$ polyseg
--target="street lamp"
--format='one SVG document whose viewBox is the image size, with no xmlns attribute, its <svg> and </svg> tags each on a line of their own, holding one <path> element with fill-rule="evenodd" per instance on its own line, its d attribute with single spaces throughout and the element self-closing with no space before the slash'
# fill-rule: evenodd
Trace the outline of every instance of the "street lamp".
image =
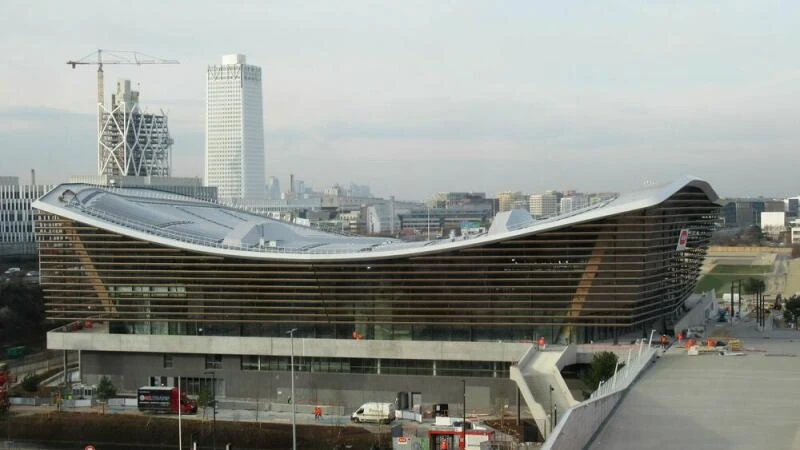
<svg viewBox="0 0 800 450">
<path fill-rule="evenodd" d="M 550 408 L 550 412 L 549 417 L 553 417 L 553 400 L 552 398 L 554 389 L 552 385 L 549 385 L 549 394 Z M 553 426 L 553 422 L 551 419 L 550 424 L 550 432 L 552 433 Z"/>
<path fill-rule="evenodd" d="M 667 308 L 665 308 L 665 302 L 670 294 L 669 278 L 664 278 L 662 295 L 661 298 L 661 308 L 662 330 L 665 335 L 667 331 Z"/>
<path fill-rule="evenodd" d="M 216 450 L 216 415 L 217 405 L 216 394 L 215 371 L 206 371 L 203 373 L 212 375 L 212 412 L 213 416 L 212 434 L 213 450 Z"/>
<path fill-rule="evenodd" d="M 294 384 L 294 361 L 293 340 L 294 334 L 297 330 L 297 328 L 293 328 L 285 333 L 290 335 L 291 349 L 290 363 L 291 377 L 291 388 L 292 418 L 292 449 L 295 450 L 297 449 L 296 442 L 296 404 Z"/>
<path fill-rule="evenodd" d="M 463 402 L 463 410 L 462 431 L 462 439 L 463 445 L 462 449 L 466 449 L 466 416 L 467 412 L 466 403 L 466 380 L 462 378 L 462 382 L 463 390 L 462 388 Z"/>
</svg>

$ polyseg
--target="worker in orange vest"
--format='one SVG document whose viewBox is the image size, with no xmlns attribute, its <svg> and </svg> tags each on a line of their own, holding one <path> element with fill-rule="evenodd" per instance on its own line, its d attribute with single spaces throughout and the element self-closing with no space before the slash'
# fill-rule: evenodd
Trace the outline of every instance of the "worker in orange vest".
<svg viewBox="0 0 800 450">
<path fill-rule="evenodd" d="M 445 436 L 441 441 L 440 446 L 440 450 L 448 450 L 448 444 L 447 439 Z"/>
<path fill-rule="evenodd" d="M 660 340 L 662 350 L 663 349 L 665 349 L 668 344 L 668 340 L 667 336 L 662 334 Z"/>
<path fill-rule="evenodd" d="M 539 340 L 538 338 L 538 346 L 539 350 L 544 350 L 545 348 L 545 340 L 543 336 L 540 336 Z"/>
</svg>

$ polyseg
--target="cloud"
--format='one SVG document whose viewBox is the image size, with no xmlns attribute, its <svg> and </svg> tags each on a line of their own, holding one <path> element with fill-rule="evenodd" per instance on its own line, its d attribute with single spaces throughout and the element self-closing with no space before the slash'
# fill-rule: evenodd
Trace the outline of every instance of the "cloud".
<svg viewBox="0 0 800 450">
<path fill-rule="evenodd" d="M 74 113 L 53 108 L 25 107 L 13 107 L 0 110 L 0 158 L 3 162 L 1 171 L 6 175 L 25 175 L 31 169 L 36 169 L 39 181 L 46 183 L 56 183 L 66 181 L 69 176 L 75 174 L 92 174 L 96 166 L 96 154 L 95 137 L 96 123 L 93 115 Z"/>
<path fill-rule="evenodd" d="M 656 3 L 606 2 L 601 5 L 551 2 L 460 3 L 401 2 L 376 6 L 369 2 L 239 3 L 222 8 L 217 3 L 200 0 L 191 8 L 147 0 L 137 3 L 137 13 L 147 21 L 130 21 L 122 6 L 98 2 L 76 8 L 65 4 L 25 5 L 0 18 L 0 46 L 7 58 L 0 70 L 0 152 L 4 171 L 23 173 L 37 163 L 59 180 L 67 174 L 94 172 L 94 67 L 70 70 L 63 61 L 86 54 L 95 47 L 133 49 L 182 61 L 178 66 L 106 66 L 106 94 L 118 78 L 132 78 L 141 91 L 143 105 L 153 112 L 163 108 L 170 113 L 174 173 L 195 176 L 202 173 L 206 65 L 216 63 L 223 53 L 242 52 L 263 70 L 267 173 L 286 179 L 291 172 L 318 188 L 343 180 L 374 183 L 373 191 L 405 198 L 424 198 L 439 190 L 531 191 L 564 187 L 625 190 L 639 186 L 643 179 L 665 181 L 685 171 L 710 179 L 721 194 L 791 193 L 796 189 L 792 164 L 800 134 L 795 124 L 800 108 L 800 71 L 795 56 L 800 49 L 796 27 L 797 5 L 784 3 L 672 2 Z"/>
</svg>

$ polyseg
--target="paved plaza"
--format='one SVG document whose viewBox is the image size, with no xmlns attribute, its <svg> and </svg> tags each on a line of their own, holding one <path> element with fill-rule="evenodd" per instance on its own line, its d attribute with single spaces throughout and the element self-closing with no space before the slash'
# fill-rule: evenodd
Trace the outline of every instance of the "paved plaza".
<svg viewBox="0 0 800 450">
<path fill-rule="evenodd" d="M 800 333 L 795 330 L 775 330 L 763 335 L 756 330 L 753 321 L 739 323 L 732 328 L 726 324 L 716 330 L 720 334 L 730 334 L 742 338 L 745 350 L 743 356 L 723 356 L 712 354 L 688 357 L 683 348 L 672 348 L 652 365 L 632 387 L 590 447 L 594 450 L 647 449 L 800 449 Z"/>
</svg>

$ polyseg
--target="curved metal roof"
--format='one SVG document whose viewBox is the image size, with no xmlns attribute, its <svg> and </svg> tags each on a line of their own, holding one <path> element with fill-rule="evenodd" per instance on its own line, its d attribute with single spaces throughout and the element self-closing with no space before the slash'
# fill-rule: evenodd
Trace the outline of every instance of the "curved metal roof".
<svg viewBox="0 0 800 450">
<path fill-rule="evenodd" d="M 688 185 L 699 188 L 715 203 L 719 198 L 707 182 L 691 176 L 683 176 L 671 183 L 625 194 L 578 211 L 536 221 L 528 214 L 512 211 L 498 214 L 488 233 L 475 237 L 416 242 L 407 242 L 386 238 L 344 236 L 271 219 L 244 211 L 165 192 L 134 188 L 111 188 L 80 184 L 61 184 L 33 203 L 33 208 L 133 238 L 191 251 L 218 255 L 269 260 L 302 261 L 362 260 L 414 256 L 475 246 L 543 232 L 570 225 L 625 213 L 657 205 Z"/>
</svg>

